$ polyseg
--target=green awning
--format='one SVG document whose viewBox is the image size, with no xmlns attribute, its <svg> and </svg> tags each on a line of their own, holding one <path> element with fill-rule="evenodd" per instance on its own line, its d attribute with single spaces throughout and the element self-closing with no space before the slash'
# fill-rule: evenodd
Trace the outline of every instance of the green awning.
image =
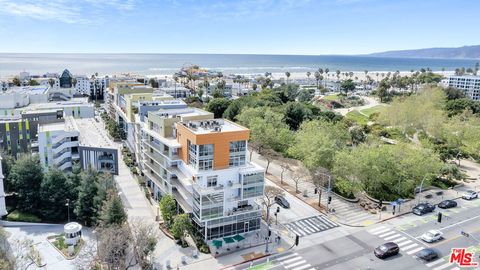
<svg viewBox="0 0 480 270">
<path fill-rule="evenodd" d="M 239 242 L 245 239 L 244 237 L 238 234 L 232 237 L 235 241 Z"/>
<path fill-rule="evenodd" d="M 233 238 L 231 237 L 226 237 L 222 239 L 224 240 L 224 242 L 228 244 L 230 243 L 234 243 L 235 242 Z"/>
<path fill-rule="evenodd" d="M 221 247 L 223 244 L 224 243 L 220 240 L 213 240 L 212 242 L 213 246 L 215 246 L 217 248 Z"/>
</svg>

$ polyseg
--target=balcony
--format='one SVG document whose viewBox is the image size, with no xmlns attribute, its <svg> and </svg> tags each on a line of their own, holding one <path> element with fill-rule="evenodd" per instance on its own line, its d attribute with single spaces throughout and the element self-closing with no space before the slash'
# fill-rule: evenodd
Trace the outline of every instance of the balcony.
<svg viewBox="0 0 480 270">
<path fill-rule="evenodd" d="M 262 209 L 258 204 L 254 203 L 252 204 L 246 205 L 239 207 L 235 207 L 231 209 L 233 210 L 229 210 L 225 212 L 225 216 L 230 216 L 239 214 L 243 214 L 249 212 L 261 211 Z"/>
</svg>

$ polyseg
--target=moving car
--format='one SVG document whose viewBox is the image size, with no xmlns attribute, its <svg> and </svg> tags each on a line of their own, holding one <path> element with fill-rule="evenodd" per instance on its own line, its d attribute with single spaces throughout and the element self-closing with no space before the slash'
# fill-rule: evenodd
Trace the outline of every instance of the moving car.
<svg viewBox="0 0 480 270">
<path fill-rule="evenodd" d="M 466 200 L 470 200 L 476 198 L 478 198 L 478 193 L 476 191 L 470 190 L 468 190 L 463 193 L 462 198 Z"/>
<path fill-rule="evenodd" d="M 427 232 L 423 234 L 422 234 L 420 238 L 424 241 L 428 243 L 432 243 L 441 239 L 443 236 L 442 232 L 441 232 L 437 230 L 431 230 Z"/>
<path fill-rule="evenodd" d="M 429 203 L 420 203 L 412 209 L 412 212 L 415 214 L 420 216 L 430 212 L 433 212 L 435 208 L 435 206 Z"/>
<path fill-rule="evenodd" d="M 438 205 L 439 208 L 445 209 L 452 208 L 457 206 L 457 202 L 456 202 L 452 200 L 445 200 L 441 202 Z"/>
<path fill-rule="evenodd" d="M 277 196 L 276 195 L 275 200 L 276 203 L 284 208 L 290 208 L 290 205 L 288 201 L 282 196 Z"/>
<path fill-rule="evenodd" d="M 388 242 L 384 244 L 379 246 L 380 247 L 375 248 L 374 253 L 375 256 L 381 259 L 384 259 L 393 256 L 397 255 L 399 252 L 399 247 L 396 243 L 392 242 Z"/>
<path fill-rule="evenodd" d="M 430 248 L 426 248 L 424 249 L 423 249 L 416 254 L 416 257 L 423 260 L 427 262 L 437 259 L 439 256 L 438 252 L 434 249 Z"/>
</svg>

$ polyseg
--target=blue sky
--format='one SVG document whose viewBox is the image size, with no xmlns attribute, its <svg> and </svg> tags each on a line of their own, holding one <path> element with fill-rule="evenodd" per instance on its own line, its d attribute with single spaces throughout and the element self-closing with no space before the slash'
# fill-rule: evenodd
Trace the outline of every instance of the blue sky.
<svg viewBox="0 0 480 270">
<path fill-rule="evenodd" d="M 260 0 L 92 0 L 0 0 L 0 52 L 63 52 L 160 53 L 211 53 L 274 54 L 358 54 L 389 50 L 434 47 L 445 47 L 480 44 L 478 13 L 480 9 L 480 1 L 473 0 Z"/>
</svg>

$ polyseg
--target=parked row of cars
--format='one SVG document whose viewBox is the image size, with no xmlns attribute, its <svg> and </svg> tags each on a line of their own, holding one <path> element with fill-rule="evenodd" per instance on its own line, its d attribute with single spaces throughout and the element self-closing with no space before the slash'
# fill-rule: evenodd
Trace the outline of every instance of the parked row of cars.
<svg viewBox="0 0 480 270">
<path fill-rule="evenodd" d="M 434 211 L 436 206 L 429 203 L 421 203 L 417 205 L 412 209 L 413 213 L 420 216 Z M 457 207 L 457 202 L 453 200 L 444 200 L 438 204 L 438 207 L 443 209 L 447 209 Z M 467 190 L 462 194 L 462 198 L 466 200 L 470 200 L 478 198 L 478 194 L 476 191 L 472 190 Z"/>
<path fill-rule="evenodd" d="M 384 259 L 394 256 L 399 254 L 400 249 L 398 245 L 396 243 L 392 242 L 388 242 L 382 245 L 381 245 L 374 250 L 374 254 L 377 258 Z M 425 248 L 416 253 L 415 256 L 420 259 L 428 262 L 436 259 L 440 257 L 440 256 L 439 252 L 435 249 L 431 248 Z"/>
</svg>

